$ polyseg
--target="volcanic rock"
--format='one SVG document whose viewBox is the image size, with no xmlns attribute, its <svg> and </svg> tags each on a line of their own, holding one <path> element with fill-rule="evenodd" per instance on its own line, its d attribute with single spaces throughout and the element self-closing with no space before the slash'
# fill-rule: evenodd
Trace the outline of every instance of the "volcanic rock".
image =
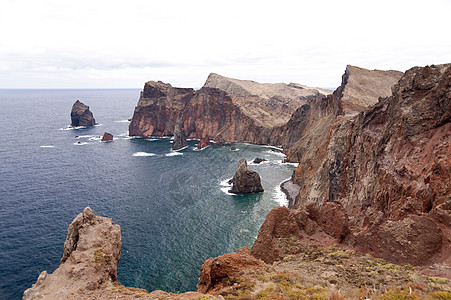
<svg viewBox="0 0 451 300">
<path fill-rule="evenodd" d="M 198 147 L 197 147 L 199 150 L 207 147 L 210 145 L 210 139 L 207 134 L 207 136 L 204 137 L 199 140 Z"/>
<path fill-rule="evenodd" d="M 244 272 L 252 269 L 254 270 L 263 268 L 262 263 L 257 259 L 244 251 L 239 251 L 240 253 L 225 254 L 215 258 L 210 258 L 204 262 L 201 268 L 201 272 L 198 285 L 197 283 L 197 291 L 203 293 L 215 293 L 227 286 L 239 283 L 240 277 Z"/>
<path fill-rule="evenodd" d="M 113 135 L 109 133 L 105 132 L 103 136 L 102 137 L 101 141 L 113 141 Z"/>
<path fill-rule="evenodd" d="M 451 188 L 449 181 L 451 174 L 450 148 L 451 142 L 451 65 L 420 67 L 409 69 L 393 88 L 392 96 L 381 99 L 374 105 L 352 117 L 341 114 L 352 106 L 345 92 L 352 79 L 352 71 L 344 76 L 342 85 L 332 95 L 321 101 L 313 100 L 309 105 L 313 115 L 323 115 L 312 122 L 314 126 L 286 153 L 290 160 L 299 161 L 291 180 L 301 187 L 295 205 L 298 209 L 314 205 L 321 211 L 325 203 L 332 202 L 342 205 L 349 219 L 350 236 L 346 238 L 353 241 L 355 247 L 391 261 L 423 265 L 437 261 L 451 264 L 450 244 L 450 225 L 435 221 L 433 214 L 435 209 L 450 198 Z M 406 247 L 394 234 L 402 236 L 411 247 Z M 425 254 L 417 255 L 415 250 L 422 248 Z M 323 107 L 314 108 L 320 101 Z M 379 243 L 389 248 L 378 247 Z"/>
<path fill-rule="evenodd" d="M 214 74 L 210 74 L 203 88 L 197 91 L 190 89 L 174 88 L 169 84 L 151 81 L 146 83 L 129 127 L 129 135 L 134 136 L 159 136 L 172 135 L 175 127 L 175 122 L 179 116 L 183 115 L 186 134 L 188 138 L 200 138 L 207 135 L 220 143 L 237 141 L 258 144 L 281 144 L 281 135 L 273 131 L 282 126 L 289 120 L 292 113 L 300 106 L 306 103 L 312 98 L 325 96 L 329 91 L 292 84 L 262 84 L 251 81 L 233 79 Z"/>
<path fill-rule="evenodd" d="M 236 194 L 251 193 L 258 193 L 264 191 L 261 185 L 260 178 L 258 173 L 247 168 L 247 163 L 245 159 L 246 158 L 242 158 L 239 163 L 238 168 L 232 180 L 232 188 L 228 192 Z"/>
<path fill-rule="evenodd" d="M 185 132 L 183 126 L 183 119 L 181 118 L 179 118 L 176 123 L 174 131 L 174 138 L 172 148 L 172 150 L 178 150 L 183 148 L 187 146 L 187 142 Z"/>
<path fill-rule="evenodd" d="M 254 159 L 253 162 L 255 164 L 260 164 L 260 163 L 268 160 L 260 158 L 258 158 L 258 157 Z"/>
<path fill-rule="evenodd" d="M 92 113 L 89 109 L 89 107 L 78 100 L 73 104 L 71 111 L 71 126 L 75 127 L 82 126 L 92 126 L 96 124 L 95 120 Z"/>
<path fill-rule="evenodd" d="M 35 299 L 39 298 L 52 299 L 60 299 L 77 298 L 73 295 L 79 294 L 79 290 L 91 290 L 96 289 L 103 283 L 117 280 L 117 266 L 120 256 L 121 244 L 121 233 L 120 226 L 114 224 L 110 218 L 96 216 L 90 208 L 86 207 L 83 212 L 76 217 L 69 226 L 66 240 L 64 244 L 64 252 L 61 261 L 61 265 L 50 275 L 44 270 L 32 288 L 25 290 L 23 299 Z"/>
</svg>

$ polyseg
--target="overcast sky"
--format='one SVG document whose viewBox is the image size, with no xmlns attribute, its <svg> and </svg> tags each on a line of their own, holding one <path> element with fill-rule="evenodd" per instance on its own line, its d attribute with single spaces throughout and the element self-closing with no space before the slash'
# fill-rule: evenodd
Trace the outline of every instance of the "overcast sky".
<svg viewBox="0 0 451 300">
<path fill-rule="evenodd" d="M 141 88 L 146 81 L 159 80 L 183 87 L 201 87 L 210 72 L 241 79 L 250 79 L 262 82 L 296 82 L 312 86 L 337 88 L 347 64 L 373 69 L 393 69 L 404 71 L 412 66 L 445 63 L 451 63 L 451 0 L 407 1 L 386 0 L 370 1 L 303 1 L 189 0 L 120 0 L 0 0 L 0 88 Z"/>
</svg>

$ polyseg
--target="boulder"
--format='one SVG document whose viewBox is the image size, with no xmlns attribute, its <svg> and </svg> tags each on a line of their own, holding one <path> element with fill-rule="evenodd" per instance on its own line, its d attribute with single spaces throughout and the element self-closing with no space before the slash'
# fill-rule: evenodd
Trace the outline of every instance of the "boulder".
<svg viewBox="0 0 451 300">
<path fill-rule="evenodd" d="M 238 168 L 232 180 L 232 188 L 228 191 L 231 193 L 237 194 L 250 193 L 254 193 L 263 192 L 264 190 L 261 185 L 260 178 L 259 174 L 256 172 L 248 169 L 246 159 L 242 158 L 239 163 Z"/>
<path fill-rule="evenodd" d="M 102 141 L 113 141 L 113 135 L 109 133 L 105 132 L 101 140 Z"/>
<path fill-rule="evenodd" d="M 95 120 L 92 113 L 89 109 L 89 106 L 86 105 L 78 100 L 73 104 L 71 111 L 71 126 L 75 127 L 82 126 L 92 126 L 96 124 Z"/>
</svg>

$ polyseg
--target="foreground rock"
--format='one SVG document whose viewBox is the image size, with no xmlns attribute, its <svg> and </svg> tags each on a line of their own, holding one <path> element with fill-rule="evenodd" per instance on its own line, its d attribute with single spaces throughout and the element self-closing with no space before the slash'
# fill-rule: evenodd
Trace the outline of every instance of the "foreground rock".
<svg viewBox="0 0 451 300">
<path fill-rule="evenodd" d="M 184 128 L 183 127 L 183 119 L 181 118 L 179 118 L 176 123 L 174 131 L 174 138 L 172 148 L 172 150 L 179 150 L 187 146 L 187 142 Z"/>
<path fill-rule="evenodd" d="M 40 299 L 58 300 L 63 299 L 169 299 L 198 299 L 203 296 L 207 299 L 222 299 L 217 297 L 208 296 L 195 292 L 190 292 L 182 294 L 174 294 L 161 291 L 156 291 L 149 293 L 144 289 L 124 287 L 117 282 L 117 265 L 119 261 L 122 243 L 120 226 L 113 223 L 110 218 L 96 216 L 90 208 L 86 207 L 72 222 L 69 226 L 66 240 L 64 244 L 64 251 L 60 266 L 50 275 L 44 270 L 38 278 L 36 283 L 24 292 L 23 300 Z"/>
<path fill-rule="evenodd" d="M 89 109 L 89 107 L 78 100 L 73 104 L 71 111 L 71 126 L 75 127 L 84 126 L 92 126 L 96 124 L 95 120 L 92 113 Z"/>
<path fill-rule="evenodd" d="M 256 172 L 248 169 L 246 159 L 242 158 L 239 163 L 238 168 L 234 176 L 231 181 L 232 183 L 232 188 L 228 192 L 236 194 L 251 193 L 256 193 L 263 192 L 264 190 L 261 185 L 260 178 L 259 174 Z"/>
<path fill-rule="evenodd" d="M 105 132 L 103 136 L 102 137 L 101 141 L 113 141 L 114 138 L 112 134 Z"/>
<path fill-rule="evenodd" d="M 282 126 L 289 120 L 291 115 L 297 108 L 313 98 L 323 96 L 329 92 L 324 90 L 307 87 L 295 84 L 262 84 L 251 81 L 233 79 L 214 74 L 210 74 L 203 88 L 197 91 L 184 88 L 174 88 L 169 84 L 151 81 L 146 83 L 129 127 L 129 136 L 170 136 L 174 134 L 176 120 L 182 116 L 184 120 L 184 127 L 188 138 L 198 139 L 207 136 L 220 143 L 231 142 L 248 142 L 256 144 L 281 144 L 281 135 L 274 133 L 275 128 Z"/>
</svg>

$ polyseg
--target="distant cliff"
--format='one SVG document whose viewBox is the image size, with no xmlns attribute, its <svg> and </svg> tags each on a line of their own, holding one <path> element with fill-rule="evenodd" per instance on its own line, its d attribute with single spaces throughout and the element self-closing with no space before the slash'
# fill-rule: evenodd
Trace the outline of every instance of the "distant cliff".
<svg viewBox="0 0 451 300">
<path fill-rule="evenodd" d="M 201 138 L 207 135 L 213 139 L 229 142 L 237 141 L 258 144 L 283 145 L 282 136 L 276 133 L 288 121 L 295 110 L 312 99 L 326 95 L 328 91 L 316 88 L 310 88 L 296 84 L 263 84 L 251 81 L 233 79 L 214 74 L 210 74 L 203 88 L 198 91 L 191 89 L 173 87 L 169 84 L 151 81 L 146 83 L 142 92 L 129 127 L 129 135 L 134 136 L 162 136 L 173 135 L 176 121 L 179 116 L 183 115 L 185 132 L 188 138 Z"/>
</svg>

